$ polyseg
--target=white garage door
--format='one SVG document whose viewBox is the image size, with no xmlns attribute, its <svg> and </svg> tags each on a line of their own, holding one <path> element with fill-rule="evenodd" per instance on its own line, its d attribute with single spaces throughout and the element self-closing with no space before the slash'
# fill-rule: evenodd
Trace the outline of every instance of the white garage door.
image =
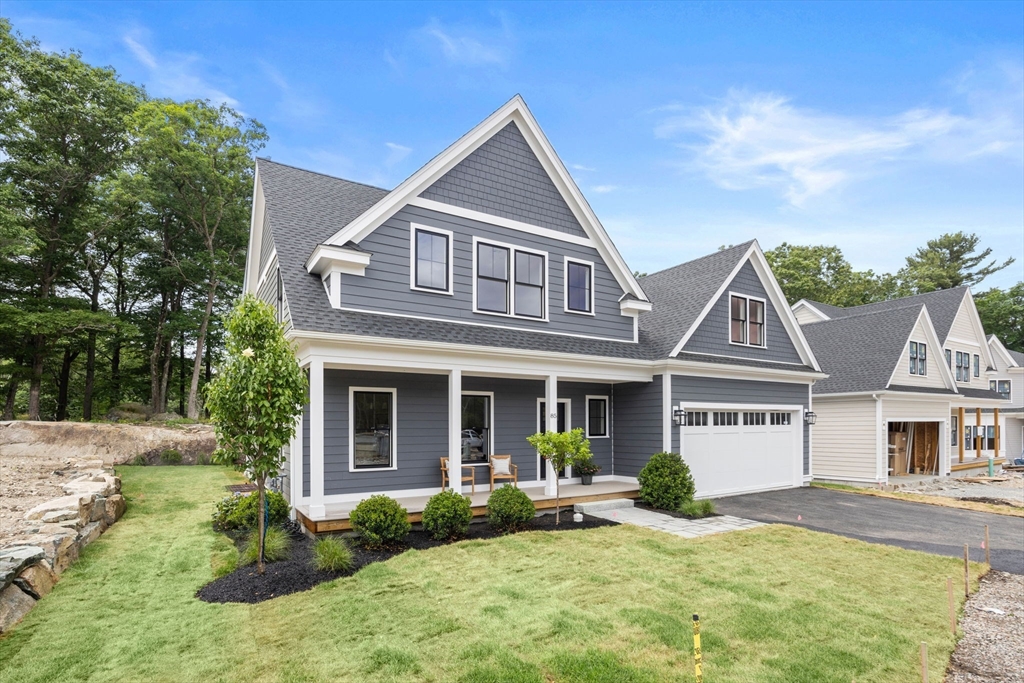
<svg viewBox="0 0 1024 683">
<path fill-rule="evenodd" d="M 802 480 L 802 431 L 800 409 L 780 410 L 777 406 L 773 408 L 748 407 L 724 410 L 720 407 L 686 407 L 681 434 L 682 458 L 689 465 L 695 484 L 697 497 L 707 497 L 799 486 Z"/>
</svg>

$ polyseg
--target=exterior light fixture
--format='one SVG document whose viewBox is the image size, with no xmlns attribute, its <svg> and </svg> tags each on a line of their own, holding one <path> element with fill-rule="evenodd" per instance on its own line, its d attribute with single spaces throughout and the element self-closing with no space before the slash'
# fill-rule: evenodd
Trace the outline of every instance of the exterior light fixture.
<svg viewBox="0 0 1024 683">
<path fill-rule="evenodd" d="M 816 422 L 816 414 L 812 411 L 808 410 L 804 412 L 804 418 L 805 424 L 809 426 L 813 426 Z"/>
<path fill-rule="evenodd" d="M 685 412 L 682 408 L 675 408 L 673 411 L 673 421 L 676 426 L 682 426 Z"/>
</svg>

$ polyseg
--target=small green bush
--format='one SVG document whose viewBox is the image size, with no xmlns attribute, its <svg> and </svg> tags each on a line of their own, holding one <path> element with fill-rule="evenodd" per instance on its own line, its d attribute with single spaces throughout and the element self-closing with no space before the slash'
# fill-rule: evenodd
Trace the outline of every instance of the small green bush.
<svg viewBox="0 0 1024 683">
<path fill-rule="evenodd" d="M 668 510 L 678 510 L 685 503 L 693 500 L 695 489 L 688 465 L 683 462 L 679 454 L 666 452 L 661 452 L 653 455 L 638 475 L 640 497 L 649 504 L 657 508 Z"/>
<path fill-rule="evenodd" d="M 680 512 L 688 517 L 697 519 L 707 517 L 715 514 L 715 506 L 712 500 L 704 499 L 699 501 L 693 500 L 684 502 L 679 509 Z"/>
<path fill-rule="evenodd" d="M 472 516 L 472 512 L 469 499 L 452 489 L 447 489 L 431 497 L 426 504 L 422 516 L 423 529 L 436 540 L 453 540 L 465 536 L 468 531 Z"/>
<path fill-rule="evenodd" d="M 264 545 L 264 559 L 268 562 L 272 562 L 287 559 L 291 543 L 291 539 L 285 531 L 275 526 L 267 527 Z M 238 564 L 245 565 L 255 563 L 259 552 L 259 542 L 258 530 L 254 529 L 250 533 L 244 549 L 239 557 Z"/>
<path fill-rule="evenodd" d="M 232 494 L 224 498 L 216 504 L 213 516 L 214 529 L 223 530 L 252 529 L 258 528 L 258 492 L 253 492 L 249 494 Z M 289 519 L 289 506 L 283 495 L 275 491 L 268 490 L 265 492 L 270 510 L 270 526 L 284 524 Z"/>
<path fill-rule="evenodd" d="M 326 536 L 317 539 L 314 544 L 314 565 L 317 570 L 335 572 L 346 571 L 351 568 L 353 559 L 351 551 L 342 539 L 332 536 Z"/>
<path fill-rule="evenodd" d="M 144 466 L 148 465 L 148 460 L 143 454 L 139 454 L 132 460 L 132 464 L 136 466 Z"/>
<path fill-rule="evenodd" d="M 203 453 L 205 454 L 200 454 L 197 458 L 197 465 L 206 466 L 210 465 L 210 455 Z"/>
<path fill-rule="evenodd" d="M 487 503 L 487 514 L 488 522 L 499 530 L 504 533 L 517 531 L 522 528 L 534 518 L 536 510 L 533 502 L 526 493 L 515 487 L 507 485 L 495 490 L 490 496 Z"/>
<path fill-rule="evenodd" d="M 160 457 L 161 462 L 167 465 L 180 465 L 183 460 L 182 454 L 177 449 L 166 449 L 161 452 Z"/>
<path fill-rule="evenodd" d="M 360 533 L 363 543 L 369 547 L 374 548 L 401 543 L 411 529 L 407 512 L 397 501 L 383 494 L 377 494 L 362 501 L 351 511 L 350 520 L 353 528 Z"/>
</svg>

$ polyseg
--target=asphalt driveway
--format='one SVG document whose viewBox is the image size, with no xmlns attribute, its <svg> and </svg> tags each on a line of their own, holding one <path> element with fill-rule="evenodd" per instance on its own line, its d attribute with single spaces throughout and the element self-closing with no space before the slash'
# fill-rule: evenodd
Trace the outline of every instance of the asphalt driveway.
<svg viewBox="0 0 1024 683">
<path fill-rule="evenodd" d="M 963 557 L 963 543 L 969 544 L 971 560 L 984 561 L 984 526 L 989 525 L 991 561 L 993 569 L 1024 575 L 1024 518 L 949 508 L 818 488 L 804 487 L 794 489 L 722 498 L 715 501 L 718 513 L 769 523 L 783 523 L 871 542 L 955 557 Z"/>
</svg>

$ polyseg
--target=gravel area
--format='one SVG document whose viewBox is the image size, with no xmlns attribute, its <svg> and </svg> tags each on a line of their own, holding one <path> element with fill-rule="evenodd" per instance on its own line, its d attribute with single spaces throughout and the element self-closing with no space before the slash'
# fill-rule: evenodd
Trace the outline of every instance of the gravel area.
<svg viewBox="0 0 1024 683">
<path fill-rule="evenodd" d="M 946 679 L 946 683 L 1024 683 L 1024 576 L 991 570 L 981 581 L 979 589 L 966 603 L 960 625 L 963 635 L 952 655 Z"/>
<path fill-rule="evenodd" d="M 13 540 L 21 534 L 25 512 L 42 503 L 64 495 L 62 488 L 77 473 L 74 469 L 72 460 L 51 456 L 38 455 L 24 456 L 1 452 L 0 457 L 0 547 L 5 541 Z"/>
<path fill-rule="evenodd" d="M 244 566 L 206 585 L 197 592 L 197 597 L 207 602 L 237 602 L 253 604 L 292 593 L 310 589 L 320 583 L 353 574 L 366 565 L 386 560 L 411 549 L 425 549 L 449 544 L 444 541 L 436 541 L 423 531 L 417 528 L 407 536 L 404 544 L 398 547 L 380 550 L 372 550 L 362 547 L 355 539 L 347 539 L 353 556 L 353 567 L 347 572 L 328 572 L 316 570 L 312 564 L 312 539 L 299 533 L 294 533 L 289 559 L 266 564 L 265 575 L 259 576 L 254 565 Z M 560 523 L 556 528 L 554 513 L 537 516 L 523 531 L 565 531 L 612 526 L 618 523 L 586 515 L 581 523 L 573 522 L 571 511 L 567 513 L 563 510 Z M 499 535 L 490 524 L 477 522 L 472 524 L 465 540 L 493 538 Z"/>
<path fill-rule="evenodd" d="M 997 503 L 1002 501 L 1018 506 L 1024 506 L 1024 472 L 1003 472 L 1000 477 L 1008 477 L 1008 481 L 998 482 L 967 482 L 960 479 L 946 479 L 917 487 L 905 489 L 908 492 L 970 500 L 983 499 L 987 502 Z"/>
</svg>

